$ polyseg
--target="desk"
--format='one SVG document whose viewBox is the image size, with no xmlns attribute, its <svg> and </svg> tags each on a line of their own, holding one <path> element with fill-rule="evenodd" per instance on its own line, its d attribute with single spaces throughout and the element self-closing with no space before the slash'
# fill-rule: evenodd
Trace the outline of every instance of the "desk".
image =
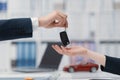
<svg viewBox="0 0 120 80">
<path fill-rule="evenodd" d="M 52 77 L 53 72 L 49 73 L 51 72 L 45 73 L 46 72 L 36 73 L 28 73 L 14 72 L 9 72 L 5 73 L 0 73 L 0 80 L 24 80 L 24 78 L 28 78 L 29 77 L 34 79 L 35 80 L 48 80 L 51 75 Z"/>
<path fill-rule="evenodd" d="M 33 78 L 35 80 L 84 80 L 95 79 L 106 78 L 104 79 L 109 78 L 113 78 L 113 80 L 120 80 L 120 76 L 118 75 L 116 75 L 100 71 L 95 72 L 97 73 L 84 72 L 70 73 L 65 72 L 61 71 L 57 71 L 55 72 L 51 72 L 45 73 L 47 72 L 35 73 L 22 73 L 14 72 L 4 73 L 0 73 L 0 80 L 24 80 L 24 78 L 29 77 Z M 60 75 L 57 75 L 58 74 Z"/>
<path fill-rule="evenodd" d="M 120 80 L 120 76 L 119 75 L 115 75 L 110 73 L 99 71 L 98 71 L 94 73 L 87 72 L 83 72 L 71 73 L 66 73 L 64 72 L 60 74 L 62 74 L 60 78 L 61 80 L 83 80 L 96 79 L 111 79 L 112 78 L 114 80 Z M 68 78 L 69 79 L 67 79 L 67 78 Z"/>
</svg>

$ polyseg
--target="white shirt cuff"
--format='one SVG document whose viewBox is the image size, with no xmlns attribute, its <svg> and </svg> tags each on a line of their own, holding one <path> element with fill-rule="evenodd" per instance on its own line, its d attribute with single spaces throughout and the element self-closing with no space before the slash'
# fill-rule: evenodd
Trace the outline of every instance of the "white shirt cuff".
<svg viewBox="0 0 120 80">
<path fill-rule="evenodd" d="M 37 29 L 39 26 L 38 18 L 31 18 L 32 23 L 33 31 Z"/>
</svg>

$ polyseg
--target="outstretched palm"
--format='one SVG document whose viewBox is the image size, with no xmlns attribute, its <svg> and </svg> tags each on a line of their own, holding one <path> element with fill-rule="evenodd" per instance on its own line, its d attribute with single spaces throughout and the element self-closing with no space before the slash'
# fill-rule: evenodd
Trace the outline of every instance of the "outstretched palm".
<svg viewBox="0 0 120 80">
<path fill-rule="evenodd" d="M 67 55 L 72 56 L 78 55 L 82 56 L 86 56 L 87 50 L 86 48 L 78 46 L 72 46 L 68 48 L 66 47 L 62 47 L 64 46 L 59 47 L 58 45 L 52 45 L 53 49 L 56 49 L 54 50 L 58 52 L 58 53 Z"/>
</svg>

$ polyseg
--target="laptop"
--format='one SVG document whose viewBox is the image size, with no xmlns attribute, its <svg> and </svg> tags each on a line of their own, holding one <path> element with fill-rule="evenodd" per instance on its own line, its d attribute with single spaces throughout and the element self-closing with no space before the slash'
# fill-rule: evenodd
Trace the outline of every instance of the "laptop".
<svg viewBox="0 0 120 80">
<path fill-rule="evenodd" d="M 60 62 L 61 62 L 62 57 L 63 56 L 59 54 L 51 47 L 54 43 L 55 44 L 61 45 L 61 43 L 57 42 L 47 42 L 48 45 L 43 56 L 41 61 L 38 67 L 36 68 L 21 68 L 23 67 L 18 68 L 14 68 L 13 71 L 22 72 L 28 73 L 33 72 L 47 72 L 54 71 L 58 70 Z"/>
</svg>

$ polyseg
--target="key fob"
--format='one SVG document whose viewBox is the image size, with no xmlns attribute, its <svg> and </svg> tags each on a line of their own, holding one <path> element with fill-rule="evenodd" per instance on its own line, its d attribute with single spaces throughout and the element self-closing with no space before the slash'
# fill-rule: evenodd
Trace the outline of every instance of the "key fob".
<svg viewBox="0 0 120 80">
<path fill-rule="evenodd" d="M 62 31 L 61 33 L 60 31 L 60 38 L 63 45 L 64 46 L 68 46 L 66 45 L 70 44 L 69 38 L 68 37 L 66 31 Z"/>
</svg>

